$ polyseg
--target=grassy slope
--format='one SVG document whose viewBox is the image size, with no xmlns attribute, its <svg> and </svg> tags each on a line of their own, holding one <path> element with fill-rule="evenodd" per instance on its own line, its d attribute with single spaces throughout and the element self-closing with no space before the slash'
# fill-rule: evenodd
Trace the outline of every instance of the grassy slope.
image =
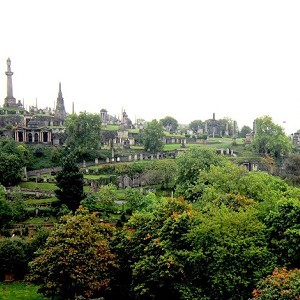
<svg viewBox="0 0 300 300">
<path fill-rule="evenodd" d="M 0 299 L 3 300 L 43 300 L 47 299 L 42 296 L 42 295 L 37 293 L 37 287 L 33 285 L 28 283 L 19 282 L 15 282 L 13 283 L 0 283 Z"/>
</svg>

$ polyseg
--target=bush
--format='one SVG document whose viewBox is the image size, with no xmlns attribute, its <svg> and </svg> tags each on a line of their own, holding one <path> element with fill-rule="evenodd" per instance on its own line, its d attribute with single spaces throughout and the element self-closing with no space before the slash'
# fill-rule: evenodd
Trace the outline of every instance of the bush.
<svg viewBox="0 0 300 300">
<path fill-rule="evenodd" d="M 264 300 L 282 299 L 289 300 L 294 300 L 299 299 L 300 291 L 300 269 L 293 269 L 289 271 L 285 268 L 280 269 L 276 268 L 275 269 L 272 274 L 263 279 L 260 280 L 256 288 L 253 292 L 253 299 Z"/>
<path fill-rule="evenodd" d="M 17 237 L 11 238 L 5 238 L 0 241 L 0 274 L 2 278 L 6 273 L 14 273 L 16 278 L 22 278 L 26 274 L 28 262 L 27 249 L 28 251 L 27 244 L 21 238 Z"/>
</svg>

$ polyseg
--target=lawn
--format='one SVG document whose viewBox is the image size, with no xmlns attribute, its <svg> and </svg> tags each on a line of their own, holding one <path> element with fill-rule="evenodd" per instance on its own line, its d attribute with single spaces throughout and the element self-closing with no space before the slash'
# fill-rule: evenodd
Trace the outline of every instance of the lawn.
<svg viewBox="0 0 300 300">
<path fill-rule="evenodd" d="M 45 300 L 48 298 L 46 298 L 40 294 L 37 293 L 37 287 L 31 284 L 23 282 L 16 282 L 12 283 L 0 283 L 0 299 L 3 300 Z"/>
<path fill-rule="evenodd" d="M 41 183 L 32 182 L 28 181 L 29 182 L 20 182 L 19 185 L 22 188 L 33 190 L 42 191 L 55 191 L 57 188 L 56 184 L 54 183 L 43 182 Z"/>
</svg>

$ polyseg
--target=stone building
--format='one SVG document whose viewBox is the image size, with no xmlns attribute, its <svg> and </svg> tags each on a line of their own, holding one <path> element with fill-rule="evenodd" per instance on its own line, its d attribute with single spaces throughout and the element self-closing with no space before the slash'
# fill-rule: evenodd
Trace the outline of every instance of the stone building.
<svg viewBox="0 0 300 300">
<path fill-rule="evenodd" d="M 11 70 L 11 61 L 8 57 L 7 62 L 7 70 L 5 73 L 7 77 L 7 96 L 5 97 L 3 106 L 0 110 L 0 134 L 7 137 L 12 136 L 16 141 L 20 142 L 38 144 L 50 144 L 59 145 L 64 143 L 64 126 L 67 115 L 64 104 L 60 82 L 59 85 L 58 98 L 57 98 L 55 110 L 50 108 L 40 109 L 36 106 L 30 106 L 29 111 L 25 110 L 24 106 L 21 102 L 16 100 L 13 95 L 13 90 L 12 77 L 13 73 Z"/>
</svg>

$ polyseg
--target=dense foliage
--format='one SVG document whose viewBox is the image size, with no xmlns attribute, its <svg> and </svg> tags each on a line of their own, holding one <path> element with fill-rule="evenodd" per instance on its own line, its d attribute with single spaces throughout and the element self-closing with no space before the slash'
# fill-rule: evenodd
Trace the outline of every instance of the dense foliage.
<svg viewBox="0 0 300 300">
<path fill-rule="evenodd" d="M 89 159 L 94 154 L 92 153 L 99 149 L 101 142 L 101 118 L 99 114 L 93 114 L 85 112 L 81 112 L 79 115 L 75 114 L 71 114 L 66 120 L 66 137 L 67 135 L 66 143 L 67 147 L 76 152 L 79 157 L 83 159 Z"/>
<path fill-rule="evenodd" d="M 163 146 L 163 140 L 162 142 L 163 134 L 163 127 L 161 123 L 160 123 L 155 119 L 148 123 L 144 131 L 143 136 L 143 144 L 145 151 L 149 151 L 151 153 L 156 153 L 162 150 Z"/>
<path fill-rule="evenodd" d="M 292 144 L 290 140 L 286 135 L 282 127 L 274 123 L 271 117 L 267 116 L 265 116 L 256 119 L 255 122 L 254 146 L 257 152 L 265 154 L 269 154 L 276 158 L 280 158 L 281 155 L 288 154 L 292 148 Z"/>
<path fill-rule="evenodd" d="M 57 197 L 61 202 L 62 204 L 66 204 L 68 208 L 74 212 L 78 207 L 81 201 L 85 196 L 83 190 L 84 181 L 83 180 L 83 175 L 80 171 L 76 163 L 75 157 L 71 154 L 65 157 L 62 161 L 62 169 L 57 173 L 56 178 L 56 184 L 59 189 L 55 191 Z"/>
<path fill-rule="evenodd" d="M 51 233 L 47 240 L 45 247 L 38 251 L 38 255 L 30 265 L 31 270 L 30 277 L 31 281 L 41 286 L 40 290 L 46 297 L 59 296 L 63 299 L 73 299 L 78 296 L 90 297 L 98 294 L 104 291 L 108 288 L 111 276 L 110 273 L 116 266 L 115 259 L 115 255 L 111 253 L 109 239 L 112 229 L 109 225 L 100 222 L 100 219 L 94 214 L 90 214 L 81 207 L 74 215 L 65 216 Z"/>
</svg>

